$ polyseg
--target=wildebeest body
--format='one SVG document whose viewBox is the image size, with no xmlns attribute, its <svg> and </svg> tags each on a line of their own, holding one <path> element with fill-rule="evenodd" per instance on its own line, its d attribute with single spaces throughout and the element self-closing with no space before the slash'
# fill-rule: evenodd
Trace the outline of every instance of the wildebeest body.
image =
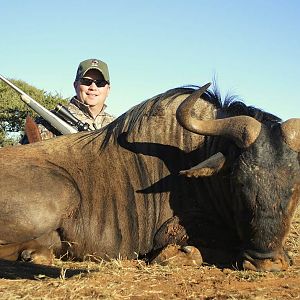
<svg viewBox="0 0 300 300">
<path fill-rule="evenodd" d="M 3 245 L 26 242 L 44 235 L 56 233 L 56 252 L 81 259 L 88 255 L 103 257 L 124 257 L 133 258 L 164 246 L 170 240 L 179 242 L 185 233 L 165 232 L 163 224 L 175 216 L 186 230 L 190 243 L 208 246 L 214 244 L 222 247 L 231 243 L 230 248 L 252 249 L 255 254 L 261 250 L 266 256 L 282 247 L 299 194 L 299 168 L 298 153 L 282 143 L 278 122 L 266 121 L 256 143 L 242 150 L 226 136 L 210 137 L 193 133 L 178 125 L 175 115 L 179 104 L 191 93 L 191 89 L 179 89 L 177 98 L 175 89 L 168 95 L 159 96 L 136 107 L 102 130 L 61 137 L 37 144 L 1 149 L 1 225 L 0 238 Z M 219 173 L 207 178 L 189 178 L 178 175 L 179 171 L 188 169 L 218 152 L 226 153 L 225 166 Z M 197 119 L 207 120 L 227 117 L 229 113 L 221 109 L 220 103 L 200 100 L 192 110 Z M 269 197 L 273 186 L 275 196 Z M 284 179 L 289 173 L 289 181 Z"/>
<path fill-rule="evenodd" d="M 138 192 L 149 187 L 170 174 L 168 168 L 160 158 L 131 152 L 115 144 L 116 142 L 111 138 L 110 144 L 101 149 L 104 134 L 93 132 L 59 138 L 39 144 L 34 144 L 23 147 L 2 149 L 1 162 L 2 167 L 1 176 L 2 203 L 7 211 L 8 218 L 3 219 L 3 237 L 0 238 L 6 242 L 21 242 L 37 237 L 43 233 L 59 228 L 64 239 L 74 243 L 71 251 L 79 258 L 86 254 L 94 254 L 102 256 L 116 257 L 120 254 L 124 256 L 132 257 L 138 253 L 146 253 L 151 250 L 155 233 L 165 220 L 171 217 L 173 213 L 169 203 L 169 187 L 161 184 L 161 188 L 166 189 L 163 193 L 148 193 Z M 167 163 L 172 164 L 177 160 L 177 173 L 183 166 L 183 162 L 178 161 L 183 155 L 175 146 L 179 139 L 170 141 L 173 145 L 163 145 L 163 141 L 176 127 L 182 132 L 183 128 L 176 126 L 174 118 L 173 128 L 168 129 L 164 123 L 168 122 L 165 111 L 163 115 L 145 119 L 146 127 L 143 131 L 133 130 L 131 136 L 136 142 L 140 141 L 147 149 L 153 147 L 156 152 L 156 145 L 146 145 L 150 142 L 166 147 L 161 151 L 168 151 L 168 148 L 174 148 L 175 153 L 170 152 Z M 194 149 L 198 147 L 199 139 L 195 134 L 194 143 Z M 175 114 L 174 110 L 170 110 L 170 114 Z M 168 181 L 165 185 L 171 185 Z"/>
</svg>

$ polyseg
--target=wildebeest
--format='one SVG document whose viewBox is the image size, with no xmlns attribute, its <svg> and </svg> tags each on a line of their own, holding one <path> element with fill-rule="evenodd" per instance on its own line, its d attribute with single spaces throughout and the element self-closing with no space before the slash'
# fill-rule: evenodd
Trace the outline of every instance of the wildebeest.
<svg viewBox="0 0 300 300">
<path fill-rule="evenodd" d="M 208 90 L 207 85 L 201 88 L 189 87 L 172 89 L 134 107 L 103 129 L 93 132 L 79 133 L 29 145 L 4 148 L 0 151 L 1 163 L 0 258 L 34 260 L 43 251 L 53 248 L 56 254 L 81 259 L 89 255 L 104 258 L 133 258 L 156 254 L 170 244 L 191 245 L 204 249 L 231 250 L 245 269 L 260 270 L 283 270 L 288 267 L 289 259 L 285 253 L 284 246 L 294 212 L 300 197 L 300 170 L 299 163 L 300 141 L 300 119 L 290 119 L 284 122 L 273 115 L 231 99 L 222 103 L 217 92 Z M 183 252 L 190 253 L 192 248 L 184 247 Z"/>
</svg>

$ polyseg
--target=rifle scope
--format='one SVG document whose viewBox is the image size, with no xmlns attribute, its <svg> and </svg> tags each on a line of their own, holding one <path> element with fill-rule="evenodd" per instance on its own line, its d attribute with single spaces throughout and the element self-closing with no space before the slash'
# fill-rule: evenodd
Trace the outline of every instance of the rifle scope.
<svg viewBox="0 0 300 300">
<path fill-rule="evenodd" d="M 89 131 L 91 130 L 89 125 L 88 123 L 84 123 L 73 115 L 68 109 L 61 104 L 59 104 L 55 107 L 55 111 L 57 115 L 66 121 L 70 123 L 71 123 L 71 125 L 76 127 L 78 130 L 79 131 Z"/>
</svg>

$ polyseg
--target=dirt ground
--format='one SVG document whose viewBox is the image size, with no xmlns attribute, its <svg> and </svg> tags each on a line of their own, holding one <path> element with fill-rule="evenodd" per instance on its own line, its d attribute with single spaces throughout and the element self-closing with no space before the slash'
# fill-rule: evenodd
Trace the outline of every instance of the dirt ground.
<svg viewBox="0 0 300 300">
<path fill-rule="evenodd" d="M 290 251 L 294 259 L 294 265 L 286 271 L 273 273 L 267 272 L 240 271 L 233 269 L 222 269 L 212 266 L 190 267 L 172 267 L 156 265 L 147 265 L 142 261 L 114 260 L 110 262 L 101 262 L 97 263 L 87 262 L 82 263 L 55 261 L 55 267 L 32 265 L 28 263 L 0 261 L 0 299 L 256 299 L 300 299 L 300 253 L 299 244 L 300 214 L 298 209 L 291 229 L 291 233 L 287 242 L 287 247 Z"/>
</svg>

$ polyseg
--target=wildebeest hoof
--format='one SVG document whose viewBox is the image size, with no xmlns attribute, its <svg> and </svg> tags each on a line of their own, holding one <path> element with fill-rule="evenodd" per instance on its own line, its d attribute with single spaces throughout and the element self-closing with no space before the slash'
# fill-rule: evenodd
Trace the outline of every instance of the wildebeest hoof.
<svg viewBox="0 0 300 300">
<path fill-rule="evenodd" d="M 277 272 L 287 270 L 289 266 L 289 264 L 286 260 L 281 258 L 276 258 L 278 259 L 267 259 L 261 260 L 257 259 L 255 260 L 244 260 L 243 264 L 243 268 L 246 270 L 260 271 L 264 271 Z"/>
<path fill-rule="evenodd" d="M 49 249 L 45 248 L 41 248 L 36 250 L 34 249 L 26 249 L 21 252 L 20 256 L 20 260 L 26 262 L 30 262 L 35 264 L 52 265 L 54 260 L 54 258 L 53 251 Z"/>
<path fill-rule="evenodd" d="M 173 245 L 169 245 L 163 249 L 162 250 L 154 259 L 152 259 L 151 263 L 157 263 L 162 265 L 181 266 L 198 266 L 202 265 L 203 262 L 202 257 L 200 252 L 196 247 L 190 246 L 182 246 L 171 244 Z"/>
<path fill-rule="evenodd" d="M 30 262 L 31 260 L 31 256 L 32 250 L 27 250 L 29 249 L 22 251 L 20 255 L 20 259 L 25 262 Z"/>
</svg>

